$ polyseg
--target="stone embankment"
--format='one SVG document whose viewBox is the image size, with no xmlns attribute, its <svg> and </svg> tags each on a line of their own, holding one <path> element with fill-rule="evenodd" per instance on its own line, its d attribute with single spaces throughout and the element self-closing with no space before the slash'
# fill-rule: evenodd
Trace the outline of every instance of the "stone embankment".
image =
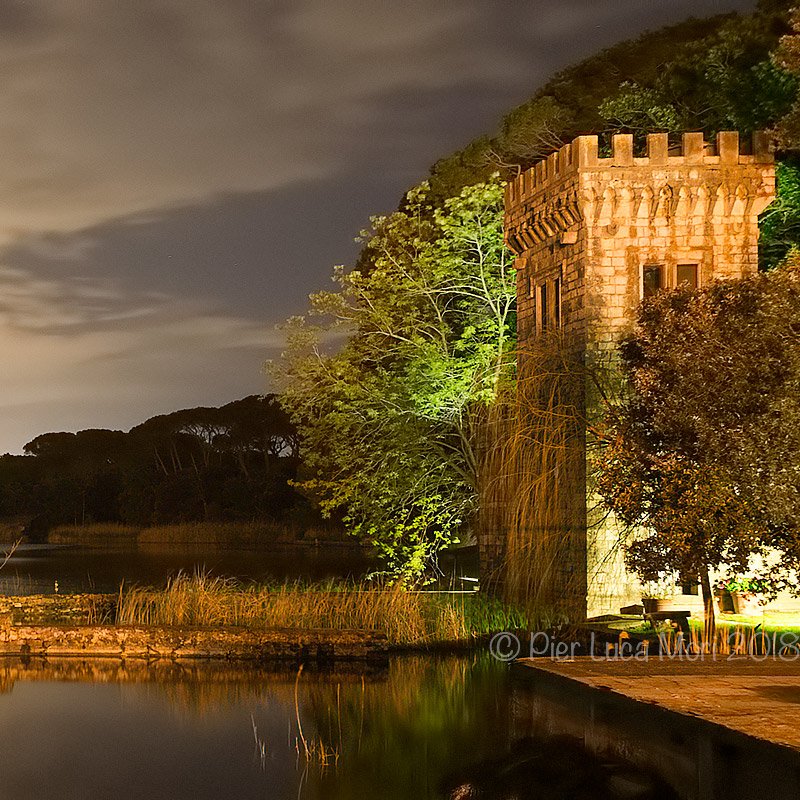
<svg viewBox="0 0 800 800">
<path fill-rule="evenodd" d="M 521 659 L 515 663 L 515 675 L 540 690 L 552 688 L 563 694 L 575 693 L 586 708 L 597 706 L 597 718 L 605 720 L 620 718 L 625 708 L 645 709 L 652 723 L 653 708 L 660 708 L 670 713 L 661 719 L 681 717 L 723 728 L 800 752 L 800 716 L 797 709 L 800 701 L 800 663 L 796 650 L 788 648 L 784 651 L 740 656 L 700 653 L 642 658 L 580 656 L 567 659 Z"/>
<path fill-rule="evenodd" d="M 326 665 L 351 661 L 385 661 L 388 657 L 388 646 L 385 635 L 377 632 L 318 629 L 274 629 L 260 630 L 233 627 L 215 628 L 156 626 L 120 626 L 112 624 L 116 616 L 117 595 L 91 594 L 0 597 L 0 657 L 64 657 L 136 659 L 213 659 L 230 661 L 271 662 Z"/>
<path fill-rule="evenodd" d="M 388 659 L 388 647 L 385 636 L 377 632 L 287 629 L 256 630 L 239 628 L 192 628 L 157 626 L 34 626 L 6 625 L 0 629 L 0 656 L 147 659 L 209 659 L 266 662 L 332 664 L 338 661 L 373 661 Z"/>
<path fill-rule="evenodd" d="M 15 596 L 0 596 L 0 624 L 91 624 L 115 621 L 118 595 L 114 594 L 82 593 L 84 594 L 62 594 Z"/>
</svg>

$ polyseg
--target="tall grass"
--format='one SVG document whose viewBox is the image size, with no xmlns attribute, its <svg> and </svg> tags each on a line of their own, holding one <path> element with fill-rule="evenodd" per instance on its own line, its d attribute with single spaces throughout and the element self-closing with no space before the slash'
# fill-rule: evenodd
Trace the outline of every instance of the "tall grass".
<svg viewBox="0 0 800 800">
<path fill-rule="evenodd" d="M 412 591 L 397 585 L 382 588 L 367 584 L 330 582 L 318 584 L 294 582 L 272 585 L 244 585 L 231 579 L 199 574 L 194 575 L 178 574 L 163 591 L 144 587 L 133 587 L 121 591 L 117 617 L 118 624 L 193 626 L 238 626 L 263 629 L 276 628 L 348 630 L 368 630 L 384 633 L 391 644 L 422 645 L 440 642 L 467 642 L 487 633 L 525 627 L 526 621 L 520 612 L 507 608 L 497 600 L 475 593 L 455 595 Z"/>
<path fill-rule="evenodd" d="M 481 529 L 502 537 L 504 546 L 496 567 L 505 598 L 523 606 L 539 625 L 583 617 L 587 590 L 585 500 L 586 496 L 584 414 L 584 373 L 558 335 L 538 337 L 535 343 L 518 353 L 519 373 L 515 386 L 491 409 L 487 421 L 487 444 L 482 465 L 481 489 L 482 505 Z"/>
<path fill-rule="evenodd" d="M 559 330 L 537 336 L 518 350 L 518 378 L 487 412 L 480 482 L 481 506 L 480 535 L 501 539 L 495 570 L 504 598 L 523 607 L 538 627 L 585 619 L 587 611 L 598 605 L 627 596 L 631 579 L 624 573 L 620 537 L 600 503 L 594 488 L 594 462 L 600 447 L 603 417 L 609 396 L 617 393 L 619 378 L 613 357 L 604 351 L 586 352 L 583 344 Z"/>
<path fill-rule="evenodd" d="M 685 654 L 711 654 L 722 657 L 742 656 L 793 662 L 800 658 L 800 634 L 791 628 L 777 628 L 766 631 L 761 625 L 753 626 L 735 622 L 723 623 L 715 628 L 711 636 L 703 623 L 691 623 L 688 636 L 671 628 L 662 628 L 655 631 L 656 643 L 661 653 L 674 656 Z"/>
<path fill-rule="evenodd" d="M 105 545 L 134 544 L 142 528 L 115 523 L 92 523 L 84 525 L 63 525 L 52 528 L 48 534 L 48 542 L 54 544 L 65 544 L 94 546 Z"/>
<path fill-rule="evenodd" d="M 253 548 L 273 544 L 338 540 L 343 538 L 341 531 L 333 527 L 304 528 L 294 524 L 268 521 L 258 522 L 202 522 L 142 527 L 110 523 L 98 523 L 82 525 L 64 525 L 53 528 L 48 535 L 49 542 L 59 544 L 72 544 L 88 546 L 104 546 L 125 544 L 151 546 L 199 546 Z"/>
</svg>

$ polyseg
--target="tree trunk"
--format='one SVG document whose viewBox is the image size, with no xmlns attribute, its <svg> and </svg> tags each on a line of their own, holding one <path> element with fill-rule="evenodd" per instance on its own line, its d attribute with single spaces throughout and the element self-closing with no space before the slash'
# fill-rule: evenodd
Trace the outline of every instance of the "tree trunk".
<svg viewBox="0 0 800 800">
<path fill-rule="evenodd" d="M 709 572 L 708 568 L 704 568 L 701 572 L 700 576 L 704 606 L 704 650 L 708 651 L 712 649 L 715 641 L 716 629 L 714 598 L 709 576 Z"/>
</svg>

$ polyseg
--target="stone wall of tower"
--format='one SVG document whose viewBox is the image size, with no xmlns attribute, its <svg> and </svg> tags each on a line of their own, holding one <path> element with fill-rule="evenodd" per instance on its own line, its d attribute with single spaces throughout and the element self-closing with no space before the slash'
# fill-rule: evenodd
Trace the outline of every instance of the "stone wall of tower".
<svg viewBox="0 0 800 800">
<path fill-rule="evenodd" d="M 643 271 L 656 269 L 665 288 L 677 285 L 678 274 L 696 274 L 700 287 L 718 278 L 736 278 L 758 270 L 758 218 L 775 196 L 774 162 L 763 135 L 742 147 L 737 132 L 721 132 L 714 143 L 706 143 L 701 133 L 684 133 L 680 148 L 670 147 L 666 133 L 648 135 L 646 154 L 636 155 L 632 135 L 614 135 L 611 156 L 600 157 L 597 136 L 580 136 L 508 185 L 506 192 L 506 241 L 516 255 L 521 374 L 525 373 L 526 354 L 557 329 L 562 343 L 586 372 L 581 397 L 575 402 L 588 423 L 601 411 L 593 390 L 597 373 L 613 377 L 615 348 L 622 335 L 630 328 L 643 293 Z M 586 613 L 616 612 L 618 605 L 634 598 L 638 589 L 623 567 L 615 523 L 600 509 L 592 485 L 592 443 L 584 436 L 578 445 L 585 468 L 583 480 L 575 480 L 564 510 L 564 531 L 578 526 L 577 543 L 564 550 L 563 576 L 553 573 L 556 582 L 580 569 L 586 569 Z"/>
<path fill-rule="evenodd" d="M 519 283 L 518 311 L 523 339 L 535 332 L 534 286 L 562 271 L 562 320 L 565 331 L 590 333 L 593 342 L 615 341 L 629 322 L 641 297 L 641 268 L 648 263 L 663 264 L 671 277 L 678 263 L 698 263 L 701 285 L 719 277 L 738 277 L 758 270 L 758 218 L 775 195 L 774 163 L 763 136 L 754 137 L 753 153 L 743 153 L 737 132 L 720 132 L 715 145 L 706 144 L 701 133 L 686 133 L 679 153 L 669 148 L 667 134 L 649 134 L 647 156 L 634 156 L 632 135 L 614 135 L 612 157 L 599 158 L 597 136 L 581 136 L 526 172 L 506 188 L 506 241 L 516 254 Z"/>
</svg>

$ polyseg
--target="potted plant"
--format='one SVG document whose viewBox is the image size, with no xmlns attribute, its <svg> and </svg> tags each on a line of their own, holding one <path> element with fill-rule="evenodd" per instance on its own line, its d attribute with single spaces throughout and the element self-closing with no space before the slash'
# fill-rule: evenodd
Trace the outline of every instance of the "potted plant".
<svg viewBox="0 0 800 800">
<path fill-rule="evenodd" d="M 734 613 L 733 603 L 730 592 L 727 588 L 728 580 L 721 580 L 714 584 L 713 592 L 715 607 L 717 613 Z"/>
<path fill-rule="evenodd" d="M 643 585 L 642 599 L 642 603 L 645 613 L 653 613 L 675 609 L 676 582 L 673 577 L 661 580 L 648 582 Z"/>
<path fill-rule="evenodd" d="M 745 615 L 757 615 L 762 613 L 762 604 L 758 595 L 763 591 L 763 587 L 758 580 L 749 578 L 736 579 L 727 581 L 725 587 L 730 594 L 733 606 L 734 613 Z"/>
</svg>

